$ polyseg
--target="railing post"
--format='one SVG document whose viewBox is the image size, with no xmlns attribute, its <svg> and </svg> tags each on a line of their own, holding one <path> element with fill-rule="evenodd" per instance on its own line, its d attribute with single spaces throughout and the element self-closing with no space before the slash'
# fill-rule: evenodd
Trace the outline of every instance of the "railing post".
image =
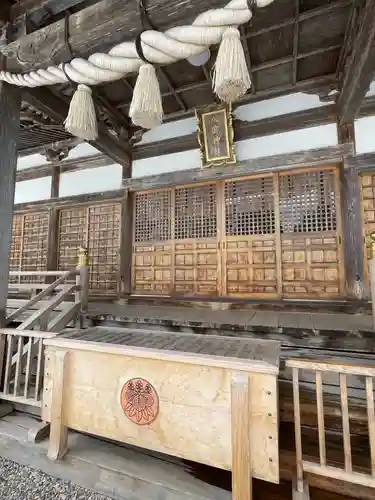
<svg viewBox="0 0 375 500">
<path fill-rule="evenodd" d="M 371 295 L 372 308 L 373 331 L 375 331 L 375 232 L 371 232 L 369 236 L 369 241 L 368 239 L 370 253 L 369 266 L 369 275 Z"/>
<path fill-rule="evenodd" d="M 77 269 L 79 273 L 76 280 L 77 285 L 79 285 L 79 289 L 76 293 L 76 302 L 80 302 L 81 306 L 80 313 L 80 327 L 83 328 L 83 320 L 88 310 L 88 299 L 89 279 L 88 256 L 88 252 L 86 248 L 80 247 L 78 255 L 78 264 Z"/>
</svg>

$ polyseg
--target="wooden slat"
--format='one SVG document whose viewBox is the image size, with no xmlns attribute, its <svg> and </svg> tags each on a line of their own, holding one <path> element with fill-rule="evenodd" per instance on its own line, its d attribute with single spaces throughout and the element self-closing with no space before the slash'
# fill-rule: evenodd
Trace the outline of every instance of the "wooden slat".
<svg viewBox="0 0 375 500">
<path fill-rule="evenodd" d="M 16 398 L 19 394 L 19 389 L 20 379 L 22 360 L 21 353 L 23 345 L 23 339 L 21 336 L 18 338 L 17 347 L 17 357 L 15 374 L 14 385 L 13 394 Z"/>
<path fill-rule="evenodd" d="M 48 313 L 51 311 L 65 299 L 67 295 L 76 289 L 76 284 L 71 285 L 62 291 L 57 294 L 56 296 L 51 298 L 44 307 L 36 311 L 16 329 L 18 330 L 22 330 L 26 329 L 31 328 L 41 319 L 42 319 L 43 315 Z"/>
<path fill-rule="evenodd" d="M 18 310 L 14 311 L 11 315 L 6 318 L 8 324 L 15 319 L 18 315 L 27 310 L 30 306 L 35 304 L 45 297 L 51 294 L 57 286 L 63 283 L 67 278 L 71 276 L 71 271 L 66 272 L 59 278 L 46 288 L 30 299 L 27 304 L 21 306 Z M 71 288 L 64 288 L 64 290 L 57 295 L 60 296 L 64 292 L 69 290 Z"/>
<path fill-rule="evenodd" d="M 310 370 L 324 372 L 339 373 L 337 374 L 343 373 L 349 375 L 359 375 L 372 377 L 375 376 L 375 366 L 371 366 L 357 365 L 349 363 L 346 364 L 337 362 L 331 362 L 325 361 L 323 362 L 311 360 L 295 359 L 288 359 L 286 362 L 286 366 L 293 368 L 305 369 Z"/>
<path fill-rule="evenodd" d="M 33 342 L 33 338 L 31 336 L 26 346 L 27 350 L 27 356 L 26 365 L 25 378 L 24 393 L 24 397 L 26 400 L 28 396 L 30 377 L 31 373 L 30 368 L 31 370 L 31 355 Z"/>
<path fill-rule="evenodd" d="M 35 400 L 39 400 L 39 394 L 41 386 L 41 379 L 43 371 L 43 340 L 39 338 L 38 345 L 37 366 L 36 378 L 35 391 Z"/>
<path fill-rule="evenodd" d="M 302 447 L 301 424 L 300 402 L 299 387 L 299 372 L 298 368 L 293 368 L 293 394 L 294 416 L 295 433 L 296 451 L 296 458 L 297 480 L 297 492 L 304 492 L 303 473 L 303 463 L 302 465 L 303 458 Z"/>
<path fill-rule="evenodd" d="M 375 415 L 374 406 L 373 379 L 370 377 L 366 377 L 366 389 L 367 403 L 368 419 L 369 437 L 371 456 L 372 475 L 375 479 Z"/>
<path fill-rule="evenodd" d="M 8 335 L 10 336 L 7 336 L 7 344 L 8 342 L 7 351 L 6 364 L 5 368 L 4 387 L 4 393 L 7 394 L 11 391 L 9 389 L 10 377 L 10 373 L 12 357 L 13 341 L 13 336 Z"/>
<path fill-rule="evenodd" d="M 349 412 L 348 403 L 347 377 L 345 374 L 344 374 L 340 374 L 340 394 L 342 415 L 343 435 L 344 448 L 345 460 L 345 468 L 346 472 L 352 472 L 352 460 L 351 451 L 350 432 Z"/>
<path fill-rule="evenodd" d="M 318 426 L 319 442 L 319 446 L 320 464 L 325 467 L 326 461 L 326 448 L 325 439 L 324 416 L 323 389 L 322 386 L 322 373 L 318 370 L 315 375 L 316 375 L 316 386 L 317 404 Z"/>
<path fill-rule="evenodd" d="M 371 488 L 375 488 L 375 478 L 361 473 L 353 472 L 349 473 L 340 468 L 327 466 L 321 466 L 315 463 L 307 461 L 304 461 L 303 464 L 304 471 L 312 474 L 338 480 L 363 486 Z"/>
<path fill-rule="evenodd" d="M 232 496 L 233 500 L 252 500 L 252 473 L 250 449 L 250 415 L 249 378 L 248 374 L 235 374 L 232 375 L 231 390 L 231 418 L 232 440 Z"/>
</svg>

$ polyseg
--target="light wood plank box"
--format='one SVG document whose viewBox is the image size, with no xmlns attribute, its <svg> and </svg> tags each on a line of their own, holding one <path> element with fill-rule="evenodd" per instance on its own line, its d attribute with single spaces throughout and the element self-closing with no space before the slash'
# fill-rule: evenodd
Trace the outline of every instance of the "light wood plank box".
<svg viewBox="0 0 375 500">
<path fill-rule="evenodd" d="M 233 498 L 244 500 L 251 499 L 251 476 L 274 483 L 279 483 L 278 423 L 278 405 L 277 382 L 280 346 L 278 342 L 204 335 L 176 334 L 99 327 L 76 332 L 46 340 L 45 382 L 43 404 L 43 420 L 51 423 L 50 459 L 62 458 L 67 448 L 67 428 L 142 447 L 227 470 L 233 470 Z M 159 398 L 159 412 L 155 420 L 148 425 L 138 425 L 126 416 L 121 405 L 121 395 L 124 385 L 132 378 L 142 378 L 151 383 Z"/>
</svg>

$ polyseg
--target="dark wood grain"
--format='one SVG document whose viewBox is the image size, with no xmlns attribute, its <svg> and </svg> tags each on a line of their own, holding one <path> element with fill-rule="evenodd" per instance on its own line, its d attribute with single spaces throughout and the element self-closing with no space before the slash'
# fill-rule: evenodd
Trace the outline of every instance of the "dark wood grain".
<svg viewBox="0 0 375 500">
<path fill-rule="evenodd" d="M 24 93 L 23 97 L 25 101 L 54 120 L 59 123 L 63 123 L 68 114 L 68 104 L 62 99 L 56 96 L 49 90 L 45 88 L 33 88 Z M 118 141 L 109 135 L 103 123 L 99 122 L 99 136 L 97 140 L 91 142 L 91 144 L 103 153 L 107 155 L 116 163 L 118 163 L 128 168 L 131 160 L 128 152 Z"/>
<path fill-rule="evenodd" d="M 353 154 L 353 146 L 350 144 L 339 145 L 305 151 L 252 159 L 237 164 L 228 169 L 228 166 L 224 166 L 204 169 L 199 168 L 182 171 L 169 172 L 165 174 L 128 179 L 123 179 L 123 187 L 136 191 L 165 186 L 176 185 L 187 183 L 197 183 L 210 180 L 217 180 L 230 177 L 232 178 L 250 174 L 269 171 L 286 170 L 296 168 L 302 168 L 327 163 L 340 163 L 344 158 Z"/>
<path fill-rule="evenodd" d="M 94 52 L 105 49 L 118 43 L 128 40 L 133 40 L 141 28 L 136 0 L 126 1 L 120 0 L 103 0 L 98 3 L 70 16 L 69 21 L 69 41 L 73 54 L 78 57 L 85 57 Z M 8 45 L 4 50 L 7 57 L 7 68 L 11 71 L 25 71 L 50 65 L 52 61 L 57 65 L 70 59 L 69 53 L 64 37 L 65 21 L 63 19 L 29 35 L 22 37 Z M 188 2 L 181 0 L 148 0 L 147 9 L 151 21 L 160 31 L 182 24 L 189 24 L 199 14 L 211 8 L 222 7 L 227 4 L 226 0 L 192 0 Z"/>
<path fill-rule="evenodd" d="M 340 124 L 347 123 L 357 116 L 362 102 L 369 87 L 375 76 L 375 0 L 368 0 L 363 8 L 358 22 L 359 30 L 355 38 L 352 51 L 342 77 L 341 90 L 338 102 Z"/>
<path fill-rule="evenodd" d="M 20 111 L 20 92 L 18 88 L 9 85 L 5 83 L 0 83 L 0 107 L 1 111 L 0 124 L 0 170 L 1 174 L 0 191 L 0 298 L 0 326 L 4 326 L 6 301 L 8 293 L 9 259 L 12 237 L 12 226 L 15 186 L 16 180 L 17 152 L 18 146 Z"/>
</svg>

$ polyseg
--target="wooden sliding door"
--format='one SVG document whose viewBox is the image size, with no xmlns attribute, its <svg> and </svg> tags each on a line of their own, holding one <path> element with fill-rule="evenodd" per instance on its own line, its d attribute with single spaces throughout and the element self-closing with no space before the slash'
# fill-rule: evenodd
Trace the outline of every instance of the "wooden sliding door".
<svg viewBox="0 0 375 500">
<path fill-rule="evenodd" d="M 186 186 L 179 186 L 161 190 L 136 193 L 133 252 L 133 293 L 186 296 L 212 296 L 258 298 L 334 298 L 344 293 L 344 284 L 341 251 L 338 180 L 336 167 L 322 167 L 309 170 L 266 174 Z"/>
<path fill-rule="evenodd" d="M 276 212 L 275 207 L 277 198 L 275 176 L 271 175 L 226 181 L 223 186 L 224 196 L 222 215 L 223 220 L 222 231 L 222 244 L 221 244 L 223 268 L 222 294 L 228 296 L 251 297 L 277 297 L 278 291 L 277 252 L 278 239 L 276 229 Z"/>
<path fill-rule="evenodd" d="M 61 209 L 59 213 L 58 240 L 58 269 L 74 269 L 77 264 L 77 257 L 79 248 L 84 247 L 88 249 L 89 261 L 89 284 L 90 294 L 116 296 L 119 279 L 120 258 L 121 216 L 121 202 L 116 202 L 81 205 Z"/>
</svg>

